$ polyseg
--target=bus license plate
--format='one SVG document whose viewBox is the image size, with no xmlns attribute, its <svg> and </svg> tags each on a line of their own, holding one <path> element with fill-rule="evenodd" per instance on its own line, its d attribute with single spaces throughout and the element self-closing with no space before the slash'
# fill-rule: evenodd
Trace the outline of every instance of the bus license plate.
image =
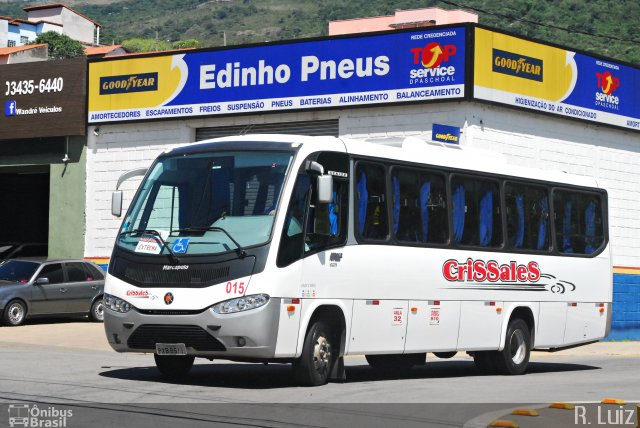
<svg viewBox="0 0 640 428">
<path fill-rule="evenodd" d="M 184 343 L 166 344 L 168 343 L 156 343 L 156 354 L 161 355 L 187 355 L 186 347 Z"/>
</svg>

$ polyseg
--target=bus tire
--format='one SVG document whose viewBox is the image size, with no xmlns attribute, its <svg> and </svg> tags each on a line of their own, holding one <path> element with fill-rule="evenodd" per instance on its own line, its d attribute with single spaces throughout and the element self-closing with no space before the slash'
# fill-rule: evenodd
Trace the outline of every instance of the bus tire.
<svg viewBox="0 0 640 428">
<path fill-rule="evenodd" d="M 415 354 L 403 354 L 381 355 L 365 355 L 366 360 L 371 367 L 377 370 L 388 371 L 404 371 L 409 370 L 414 366 L 424 364 L 426 360 L 426 353 L 419 353 Z"/>
<path fill-rule="evenodd" d="M 174 356 L 170 355 L 162 355 L 154 354 L 154 360 L 159 371 L 166 377 L 170 379 L 179 379 L 184 377 L 191 369 L 193 365 L 195 357 L 187 355 Z"/>
<path fill-rule="evenodd" d="M 295 378 L 297 383 L 302 386 L 320 386 L 327 383 L 335 360 L 335 356 L 338 351 L 337 344 L 328 326 L 324 321 L 319 320 L 313 323 L 306 336 L 304 342 L 301 356 L 293 362 L 293 369 Z"/>
<path fill-rule="evenodd" d="M 494 353 L 494 364 L 498 372 L 505 375 L 521 375 L 525 373 L 529 361 L 531 349 L 531 335 L 529 327 L 525 321 L 519 318 L 510 321 L 507 330 L 504 349 Z"/>
<path fill-rule="evenodd" d="M 18 326 L 22 324 L 26 318 L 27 312 L 25 304 L 20 300 L 11 300 L 6 306 L 3 316 L 3 320 L 6 326 Z"/>
<path fill-rule="evenodd" d="M 475 351 L 473 355 L 474 362 L 479 372 L 482 374 L 488 375 L 495 374 L 496 370 L 494 364 L 493 351 Z"/>
</svg>

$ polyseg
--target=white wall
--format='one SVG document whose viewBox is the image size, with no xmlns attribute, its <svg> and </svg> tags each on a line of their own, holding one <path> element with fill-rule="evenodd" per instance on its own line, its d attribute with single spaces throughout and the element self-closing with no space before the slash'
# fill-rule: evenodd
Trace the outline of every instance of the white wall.
<svg viewBox="0 0 640 428">
<path fill-rule="evenodd" d="M 109 257 L 119 222 L 110 215 L 110 196 L 119 175 L 129 170 L 147 166 L 165 148 L 194 141 L 196 129 L 200 127 L 223 126 L 270 122 L 283 122 L 340 118 L 340 135 L 353 138 L 366 138 L 390 136 L 420 136 L 430 139 L 432 123 L 460 126 L 463 130 L 461 144 L 505 153 L 510 163 L 547 170 L 561 170 L 576 174 L 593 176 L 609 190 L 611 238 L 616 266 L 640 266 L 640 146 L 640 134 L 500 107 L 468 102 L 456 102 L 419 105 L 352 109 L 337 111 L 309 112 L 132 124 L 100 126 L 100 135 L 95 138 L 89 128 L 89 147 L 87 159 L 87 231 L 85 257 Z M 125 183 L 125 208 L 131 199 L 139 180 Z"/>
</svg>

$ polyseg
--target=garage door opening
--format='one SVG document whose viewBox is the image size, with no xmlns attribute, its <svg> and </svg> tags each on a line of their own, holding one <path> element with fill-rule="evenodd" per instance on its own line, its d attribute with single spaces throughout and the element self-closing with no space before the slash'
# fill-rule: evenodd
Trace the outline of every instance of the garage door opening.
<svg viewBox="0 0 640 428">
<path fill-rule="evenodd" d="M 23 167 L 0 167 L 0 192 L 2 203 L 0 211 L 0 244 L 7 243 L 43 243 L 48 244 L 49 221 L 50 169 L 48 165 L 45 166 Z"/>
</svg>

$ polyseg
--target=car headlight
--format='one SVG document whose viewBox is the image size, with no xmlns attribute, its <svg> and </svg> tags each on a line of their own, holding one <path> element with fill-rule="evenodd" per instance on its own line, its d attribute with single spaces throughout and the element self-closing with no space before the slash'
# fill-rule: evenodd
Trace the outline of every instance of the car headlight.
<svg viewBox="0 0 640 428">
<path fill-rule="evenodd" d="M 265 305 L 269 300 L 269 296 L 266 294 L 256 294 L 232 299 L 218 303 L 211 308 L 215 313 L 220 314 L 235 313 L 258 308 Z"/>
<path fill-rule="evenodd" d="M 104 294 L 103 299 L 103 303 L 105 307 L 116 312 L 125 313 L 129 312 L 133 307 L 131 304 L 124 300 L 108 294 Z"/>
</svg>

